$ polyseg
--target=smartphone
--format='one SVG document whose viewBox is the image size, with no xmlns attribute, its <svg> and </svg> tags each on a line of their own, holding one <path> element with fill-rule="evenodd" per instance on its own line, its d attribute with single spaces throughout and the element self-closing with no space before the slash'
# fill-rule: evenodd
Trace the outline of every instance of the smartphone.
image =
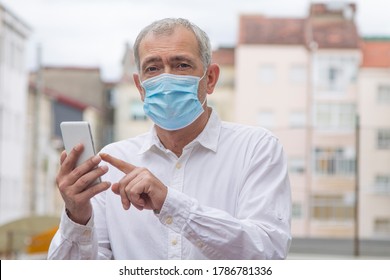
<svg viewBox="0 0 390 280">
<path fill-rule="evenodd" d="M 93 139 L 89 122 L 81 121 L 73 121 L 71 122 L 61 122 L 60 126 L 64 145 L 67 154 L 69 154 L 74 147 L 78 144 L 82 143 L 84 145 L 84 149 L 77 162 L 75 166 L 78 166 L 87 160 L 95 155 L 95 151 Z M 100 177 L 99 180 L 94 183 L 100 182 Z"/>
</svg>

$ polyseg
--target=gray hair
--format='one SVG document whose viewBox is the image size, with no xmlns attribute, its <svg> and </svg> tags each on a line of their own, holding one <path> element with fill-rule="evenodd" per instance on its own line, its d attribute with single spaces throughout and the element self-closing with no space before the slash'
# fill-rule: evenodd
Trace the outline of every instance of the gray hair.
<svg viewBox="0 0 390 280">
<path fill-rule="evenodd" d="M 205 69 L 210 65 L 211 61 L 211 46 L 209 38 L 205 32 L 196 25 L 192 23 L 186 19 L 180 18 L 167 18 L 160 20 L 156 21 L 147 26 L 141 31 L 137 37 L 133 47 L 134 51 L 134 55 L 135 61 L 138 71 L 140 71 L 140 67 L 139 48 L 141 42 L 145 37 L 147 35 L 152 32 L 156 35 L 170 34 L 174 31 L 176 27 L 180 26 L 184 27 L 193 32 L 195 36 L 198 43 L 199 55 L 203 63 L 204 69 Z"/>
</svg>

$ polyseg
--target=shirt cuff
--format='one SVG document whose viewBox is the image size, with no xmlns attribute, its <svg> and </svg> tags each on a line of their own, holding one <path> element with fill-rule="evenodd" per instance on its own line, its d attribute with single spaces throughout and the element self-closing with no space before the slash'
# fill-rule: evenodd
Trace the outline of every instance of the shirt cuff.
<svg viewBox="0 0 390 280">
<path fill-rule="evenodd" d="M 60 225 L 60 231 L 62 235 L 65 239 L 70 241 L 72 242 L 81 243 L 90 242 L 92 241 L 93 233 L 93 227 L 94 223 L 93 221 L 94 217 L 93 212 L 90 219 L 86 225 L 81 225 L 74 222 L 69 218 L 65 210 L 64 210 L 62 214 Z"/>
<path fill-rule="evenodd" d="M 155 215 L 159 218 L 160 222 L 177 233 L 181 232 L 189 217 L 191 207 L 194 203 L 191 198 L 184 194 L 172 188 L 168 188 L 167 196 L 159 214 Z"/>
</svg>

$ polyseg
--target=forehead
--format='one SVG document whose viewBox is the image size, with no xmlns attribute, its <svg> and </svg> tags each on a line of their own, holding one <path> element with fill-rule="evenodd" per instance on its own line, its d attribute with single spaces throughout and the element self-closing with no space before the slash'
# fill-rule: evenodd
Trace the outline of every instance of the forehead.
<svg viewBox="0 0 390 280">
<path fill-rule="evenodd" d="M 195 57 L 193 58 L 199 57 L 199 47 L 194 33 L 182 26 L 178 26 L 172 32 L 160 34 L 156 34 L 152 32 L 148 33 L 143 39 L 140 44 L 139 51 L 139 55 L 141 64 L 146 59 L 150 56 L 160 56 L 162 57 L 171 55 L 184 54 L 189 55 Z"/>
</svg>

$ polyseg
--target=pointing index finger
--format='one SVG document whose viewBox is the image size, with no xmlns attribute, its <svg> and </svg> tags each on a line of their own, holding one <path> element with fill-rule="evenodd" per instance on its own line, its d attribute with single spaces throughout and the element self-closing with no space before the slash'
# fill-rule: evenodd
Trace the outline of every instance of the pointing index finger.
<svg viewBox="0 0 390 280">
<path fill-rule="evenodd" d="M 102 160 L 109 163 L 113 166 L 117 168 L 126 174 L 127 174 L 133 171 L 136 167 L 136 166 L 114 157 L 108 154 L 104 153 L 101 153 L 99 154 Z"/>
</svg>

